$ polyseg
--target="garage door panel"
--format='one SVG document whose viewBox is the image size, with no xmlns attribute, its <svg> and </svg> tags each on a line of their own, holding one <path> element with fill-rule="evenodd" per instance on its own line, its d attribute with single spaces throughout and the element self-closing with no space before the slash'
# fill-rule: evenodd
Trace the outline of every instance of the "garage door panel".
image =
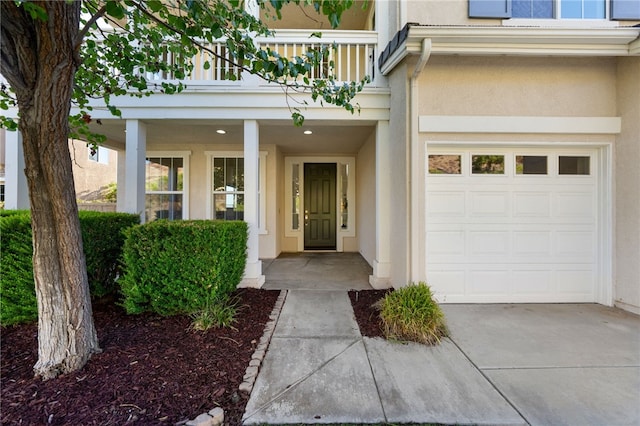
<svg viewBox="0 0 640 426">
<path fill-rule="evenodd" d="M 429 194 L 429 202 L 432 206 L 428 213 L 430 217 L 465 217 L 465 199 L 466 195 L 464 190 L 459 191 L 451 191 L 443 192 L 435 191 Z"/>
<path fill-rule="evenodd" d="M 545 266 L 543 270 L 528 270 L 526 269 L 514 271 L 513 276 L 513 283 L 512 290 L 513 294 L 527 295 L 534 294 L 539 295 L 552 293 L 553 288 L 554 274 Z"/>
<path fill-rule="evenodd" d="M 511 283 L 509 271 L 501 269 L 494 270 L 482 269 L 475 269 L 471 268 L 469 275 L 469 291 L 476 295 L 491 294 L 509 294 Z"/>
<path fill-rule="evenodd" d="M 464 231 L 458 230 L 459 231 L 453 230 L 447 231 L 428 232 L 427 235 L 428 243 L 427 248 L 429 256 L 464 256 L 465 252 L 465 235 Z"/>
<path fill-rule="evenodd" d="M 523 176 L 510 169 L 510 155 L 518 155 L 519 150 L 500 147 L 495 153 L 505 153 L 507 169 L 504 175 L 472 175 L 466 168 L 457 176 L 429 175 L 427 183 L 427 197 L 426 250 L 427 278 L 438 300 L 450 303 L 557 302 L 594 302 L 595 298 L 598 252 L 597 179 L 593 167 L 590 175 L 569 176 L 557 174 L 557 154 L 539 149 L 549 160 L 548 174 L 535 176 Z M 460 148 L 447 149 L 448 154 L 459 152 L 461 157 L 468 158 L 474 151 Z"/>
<path fill-rule="evenodd" d="M 547 192 L 533 192 L 529 193 L 525 192 L 513 192 L 513 216 L 516 218 L 528 218 L 532 217 L 541 218 L 548 218 L 551 214 L 551 195 Z"/>
<path fill-rule="evenodd" d="M 513 231 L 513 252 L 515 256 L 530 256 L 534 255 L 541 256 L 550 256 L 552 252 L 552 233 L 549 231 L 540 230 L 538 231 Z"/>
<path fill-rule="evenodd" d="M 593 262 L 595 258 L 595 236 L 593 232 L 589 231 L 557 231 L 554 236 L 554 251 L 558 256 L 574 258 L 577 258 L 585 262 Z"/>
<path fill-rule="evenodd" d="M 593 220 L 595 216 L 595 198 L 593 192 L 559 192 L 555 193 L 555 199 L 554 204 L 555 208 L 553 213 L 556 217 L 576 219 L 584 219 Z"/>
<path fill-rule="evenodd" d="M 431 287 L 434 295 L 438 300 L 442 301 L 444 295 L 451 296 L 464 296 L 465 292 L 465 286 L 466 280 L 465 275 L 465 271 L 457 270 L 439 270 L 436 268 L 430 272 L 429 279 L 432 282 Z"/>
<path fill-rule="evenodd" d="M 509 196 L 508 192 L 505 191 L 501 192 L 471 192 L 470 195 L 471 200 L 470 204 L 471 208 L 469 214 L 474 217 L 478 217 L 489 216 L 493 218 L 502 217 L 507 217 L 509 214 Z"/>
<path fill-rule="evenodd" d="M 570 294 L 589 295 L 593 292 L 594 286 L 594 272 L 591 268 L 581 269 L 578 268 L 574 269 L 563 269 L 556 272 L 556 292 L 567 295 Z"/>
<path fill-rule="evenodd" d="M 509 236 L 509 232 L 501 231 L 495 231 L 491 232 L 485 231 L 472 231 L 469 233 L 470 249 L 469 254 L 483 256 L 491 255 L 508 256 L 510 251 Z"/>
</svg>

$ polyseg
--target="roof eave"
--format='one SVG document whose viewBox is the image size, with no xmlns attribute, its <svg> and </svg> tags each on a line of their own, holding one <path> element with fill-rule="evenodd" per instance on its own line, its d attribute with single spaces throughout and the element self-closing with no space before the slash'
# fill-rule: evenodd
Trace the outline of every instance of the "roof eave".
<svg viewBox="0 0 640 426">
<path fill-rule="evenodd" d="M 419 54 L 422 39 L 430 39 L 432 44 L 431 55 L 495 55 L 530 56 L 640 56 L 640 27 L 579 29 L 573 28 L 491 27 L 440 27 L 409 25 L 401 42 L 391 51 L 385 52 L 387 57 L 381 57 L 380 69 L 383 75 L 388 75 L 406 56 Z"/>
</svg>

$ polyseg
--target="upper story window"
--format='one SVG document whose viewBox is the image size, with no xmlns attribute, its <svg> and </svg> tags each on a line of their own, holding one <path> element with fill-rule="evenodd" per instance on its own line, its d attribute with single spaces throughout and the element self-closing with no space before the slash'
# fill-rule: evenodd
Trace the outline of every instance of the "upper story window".
<svg viewBox="0 0 640 426">
<path fill-rule="evenodd" d="M 640 0 L 469 0 L 469 18 L 507 18 L 530 19 L 586 19 L 640 20 Z"/>
<path fill-rule="evenodd" d="M 558 17 L 562 19 L 606 19 L 607 0 L 561 0 L 557 1 L 551 0 L 512 0 L 512 18 L 551 19 Z"/>
</svg>

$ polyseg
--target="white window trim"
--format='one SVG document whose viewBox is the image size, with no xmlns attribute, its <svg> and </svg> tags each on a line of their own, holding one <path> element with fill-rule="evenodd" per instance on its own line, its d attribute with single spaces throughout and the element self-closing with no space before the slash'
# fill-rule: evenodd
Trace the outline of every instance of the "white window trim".
<svg viewBox="0 0 640 426">
<path fill-rule="evenodd" d="M 303 220 L 300 221 L 301 226 L 296 231 L 292 227 L 292 218 L 291 214 L 292 208 L 292 168 L 293 164 L 299 164 L 299 182 L 300 188 L 304 189 L 304 163 L 334 163 L 338 166 L 344 164 L 348 165 L 349 171 L 347 195 L 349 209 L 348 214 L 347 228 L 343 229 L 339 224 L 341 223 L 340 200 L 342 191 L 339 182 L 337 182 L 336 199 L 336 252 L 342 252 L 344 247 L 343 238 L 356 237 L 356 178 L 355 157 L 296 157 L 285 157 L 285 204 L 284 208 L 285 214 L 285 237 L 297 238 L 297 248 L 299 252 L 304 252 L 304 237 Z M 304 192 L 302 189 L 300 200 L 301 209 L 304 205 Z M 338 167 L 337 172 L 339 177 L 340 168 Z M 303 218 L 303 211 L 299 216 Z"/>
<path fill-rule="evenodd" d="M 148 158 L 182 158 L 184 171 L 183 176 L 183 189 L 180 191 L 145 191 L 145 196 L 148 194 L 182 194 L 183 205 L 182 206 L 182 220 L 189 220 L 189 181 L 190 161 L 191 151 L 147 151 L 145 155 Z"/>
<path fill-rule="evenodd" d="M 258 233 L 261 235 L 268 235 L 266 216 L 266 200 L 267 160 L 268 151 L 259 151 L 259 204 L 258 208 L 259 216 Z M 206 213 L 205 217 L 209 220 L 213 220 L 213 194 L 212 179 L 213 167 L 212 163 L 214 158 L 244 158 L 244 151 L 205 151 L 207 162 L 207 184 Z"/>
</svg>

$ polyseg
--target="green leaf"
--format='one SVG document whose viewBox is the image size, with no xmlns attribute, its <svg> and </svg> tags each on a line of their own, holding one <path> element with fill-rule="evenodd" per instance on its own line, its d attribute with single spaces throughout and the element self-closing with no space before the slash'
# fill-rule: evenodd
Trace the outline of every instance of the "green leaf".
<svg viewBox="0 0 640 426">
<path fill-rule="evenodd" d="M 158 12 L 164 8 L 164 6 L 162 2 L 158 0 L 147 0 L 146 5 L 147 3 L 147 5 L 151 11 L 155 13 Z"/>
<path fill-rule="evenodd" d="M 107 1 L 105 4 L 106 13 L 114 18 L 119 19 L 123 19 L 125 16 L 125 7 L 118 1 Z"/>
</svg>

